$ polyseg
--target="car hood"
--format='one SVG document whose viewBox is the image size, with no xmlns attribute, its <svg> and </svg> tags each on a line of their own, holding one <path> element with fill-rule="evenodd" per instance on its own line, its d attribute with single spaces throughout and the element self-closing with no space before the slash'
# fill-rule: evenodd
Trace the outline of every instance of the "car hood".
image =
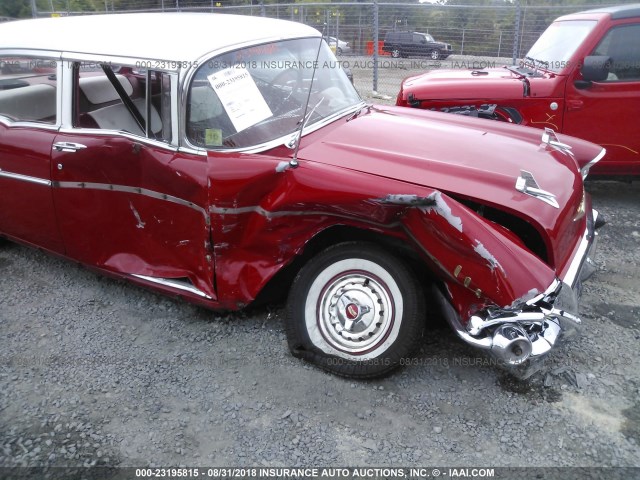
<svg viewBox="0 0 640 480">
<path fill-rule="evenodd" d="M 523 97 L 528 86 L 528 80 L 523 78 L 506 68 L 498 68 L 459 70 L 434 70 L 421 75 L 405 79 L 402 85 L 402 99 L 408 101 L 410 95 L 419 100 L 460 99 L 475 99 L 479 98 L 504 99 L 511 99 Z"/>
<path fill-rule="evenodd" d="M 399 107 L 375 107 L 350 121 L 342 120 L 303 139 L 298 158 L 394 179 L 418 186 L 424 186 L 472 199 L 533 219 L 546 229 L 553 229 L 558 220 L 558 210 L 515 189 L 516 181 L 523 169 L 532 173 L 540 188 L 555 194 L 562 210 L 574 210 L 582 195 L 582 185 L 575 159 L 570 155 L 541 143 L 541 130 L 486 120 L 473 119 L 456 115 Z M 594 158 L 602 149 L 590 143 L 563 136 L 562 142 L 577 141 L 577 151 L 573 156 Z M 420 193 L 406 185 L 405 190 L 388 194 Z"/>
</svg>

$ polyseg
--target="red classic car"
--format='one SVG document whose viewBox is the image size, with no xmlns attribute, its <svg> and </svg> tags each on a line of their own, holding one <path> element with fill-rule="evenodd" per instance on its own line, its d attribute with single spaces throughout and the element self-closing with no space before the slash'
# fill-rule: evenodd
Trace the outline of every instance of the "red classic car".
<svg viewBox="0 0 640 480">
<path fill-rule="evenodd" d="M 444 111 L 494 119 L 541 128 L 548 128 L 595 142 L 607 148 L 607 155 L 591 170 L 594 176 L 623 176 L 628 179 L 640 177 L 640 123 L 635 120 L 640 102 L 640 5 L 602 8 L 560 17 L 550 25 L 527 54 L 519 67 L 510 67 L 464 70 L 437 70 L 404 80 L 397 98 L 397 105 Z"/>
<path fill-rule="evenodd" d="M 286 327 L 291 352 L 338 374 L 364 378 L 388 373 L 418 346 L 426 319 L 442 312 L 461 339 L 494 355 L 506 366 L 522 366 L 549 353 L 561 334 L 577 326 L 577 294 L 590 266 L 598 218 L 583 187 L 583 178 L 604 149 L 581 140 L 516 126 L 404 108 L 371 106 L 361 100 L 317 30 L 300 24 L 261 18 L 204 14 L 131 14 L 18 21 L 0 25 L 0 236 L 57 254 L 143 286 L 211 308 L 240 309 L 266 292 L 288 292 Z M 117 32 L 136 32 L 143 24 L 163 33 L 140 41 Z"/>
</svg>

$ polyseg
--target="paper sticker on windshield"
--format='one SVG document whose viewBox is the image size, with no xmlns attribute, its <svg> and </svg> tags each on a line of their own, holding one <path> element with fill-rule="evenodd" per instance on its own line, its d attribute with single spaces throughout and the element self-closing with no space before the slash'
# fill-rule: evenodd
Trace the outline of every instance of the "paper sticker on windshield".
<svg viewBox="0 0 640 480">
<path fill-rule="evenodd" d="M 272 116 L 271 111 L 250 74 L 245 68 L 239 68 L 231 67 L 212 74 L 207 77 L 212 87 L 218 96 L 225 110 L 237 132 L 244 130 Z"/>
<path fill-rule="evenodd" d="M 205 131 L 205 145 L 210 146 L 222 146 L 222 132 L 220 129 L 216 129 L 206 128 Z"/>
</svg>

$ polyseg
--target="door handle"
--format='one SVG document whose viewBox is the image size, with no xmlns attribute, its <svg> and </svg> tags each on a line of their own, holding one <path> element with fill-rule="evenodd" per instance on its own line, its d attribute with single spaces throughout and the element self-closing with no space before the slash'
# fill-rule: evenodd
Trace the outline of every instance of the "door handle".
<svg viewBox="0 0 640 480">
<path fill-rule="evenodd" d="M 53 150 L 60 152 L 75 152 L 79 150 L 85 149 L 88 147 L 82 144 L 69 142 L 58 142 L 53 144 Z"/>
</svg>

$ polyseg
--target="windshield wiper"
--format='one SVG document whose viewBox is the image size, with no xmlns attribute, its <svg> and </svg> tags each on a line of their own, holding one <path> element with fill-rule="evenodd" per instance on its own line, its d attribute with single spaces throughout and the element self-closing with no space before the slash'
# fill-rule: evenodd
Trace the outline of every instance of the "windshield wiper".
<svg viewBox="0 0 640 480">
<path fill-rule="evenodd" d="M 302 120 L 302 124 L 299 130 L 303 130 L 306 125 L 307 122 L 315 111 L 318 106 L 324 101 L 325 97 L 323 96 L 314 106 L 304 119 Z"/>
<path fill-rule="evenodd" d="M 359 108 L 351 114 L 349 116 L 346 120 L 348 122 L 356 118 L 361 114 L 364 109 L 367 109 L 367 113 L 370 113 L 371 109 L 374 106 L 371 104 L 367 104 L 365 103 Z"/>
<path fill-rule="evenodd" d="M 325 97 L 323 96 L 314 106 L 308 114 L 304 118 L 297 122 L 297 125 L 301 125 L 293 132 L 294 137 L 286 143 L 289 148 L 293 148 L 296 144 L 296 141 L 299 141 L 299 136 L 301 136 L 302 132 L 308 121 L 311 117 L 315 111 L 318 106 L 324 101 Z"/>
<path fill-rule="evenodd" d="M 506 65 L 503 67 L 515 74 L 519 77 L 524 79 L 525 77 L 526 79 L 526 75 L 521 72 L 518 68 L 518 67 Z"/>
<path fill-rule="evenodd" d="M 534 57 L 525 56 L 524 59 L 526 60 L 530 60 L 533 65 L 535 69 L 539 66 L 544 67 L 542 68 L 548 69 L 549 65 L 549 62 L 533 58 Z"/>
</svg>

